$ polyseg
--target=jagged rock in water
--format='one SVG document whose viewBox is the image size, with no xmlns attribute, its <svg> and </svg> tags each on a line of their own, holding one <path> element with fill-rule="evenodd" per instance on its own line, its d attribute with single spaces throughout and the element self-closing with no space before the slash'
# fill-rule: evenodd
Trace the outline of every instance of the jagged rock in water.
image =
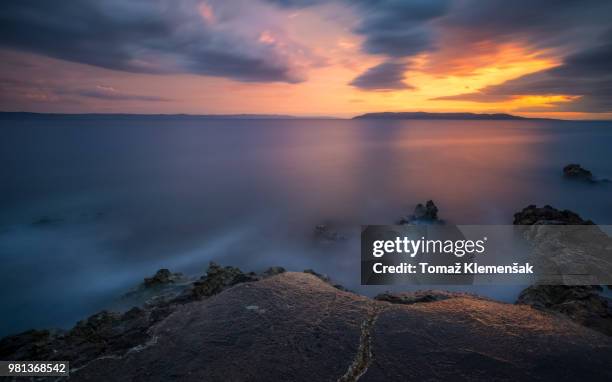
<svg viewBox="0 0 612 382">
<path fill-rule="evenodd" d="M 554 224 L 579 225 L 590 225 L 595 224 L 591 221 L 582 219 L 578 214 L 568 210 L 559 210 L 548 205 L 540 208 L 534 205 L 529 205 L 519 212 L 514 214 L 514 218 L 513 225 Z"/>
<path fill-rule="evenodd" d="M 592 183 L 596 182 L 590 170 L 585 169 L 579 164 L 567 164 L 563 169 L 563 175 L 567 178 L 575 180 L 579 180 L 588 182 Z"/>
<path fill-rule="evenodd" d="M 600 294 L 602 288 L 598 286 L 578 286 L 556 285 L 539 285 L 532 286 L 522 291 L 518 298 L 516 303 L 530 305 L 538 309 L 560 313 L 583 325 L 608 335 L 612 337 L 612 307 L 610 304 L 610 300 Z"/>
<path fill-rule="evenodd" d="M 145 288 L 149 288 L 158 287 L 185 281 L 185 278 L 182 273 L 173 273 L 166 269 L 159 269 L 154 276 L 148 278 L 144 278 L 143 284 Z"/>
<path fill-rule="evenodd" d="M 173 311 L 155 322 L 148 311 L 131 313 L 135 317 L 104 315 L 82 325 L 70 337 L 76 337 L 74 341 L 61 340 L 48 345 L 42 340 L 43 353 L 37 359 L 71 360 L 71 381 L 226 381 L 231 380 L 354 381 L 358 376 L 360 381 L 445 380 L 491 381 L 564 380 L 607 381 L 612 378 L 612 338 L 578 325 L 569 320 L 522 305 L 503 304 L 465 295 L 426 303 L 390 304 L 338 290 L 311 274 L 287 272 L 256 282 L 241 283 L 209 298 L 173 305 Z M 0 358 L 15 360 L 33 358 L 19 358 L 19 340 L 0 341 Z M 121 336 L 121 327 L 135 327 L 137 335 Z M 106 347 L 97 346 L 102 338 Z"/>
<path fill-rule="evenodd" d="M 416 205 L 415 209 L 413 214 L 401 219 L 398 224 L 440 224 L 444 222 L 438 218 L 438 208 L 432 200 L 428 200 L 425 205 L 420 203 Z"/>
<path fill-rule="evenodd" d="M 181 273 L 174 273 L 166 269 L 160 269 L 151 277 L 145 277 L 143 283 L 133 290 L 123 295 L 121 299 L 117 301 L 113 308 L 121 310 L 121 307 L 145 304 L 153 305 L 174 299 L 182 293 L 190 285 L 191 281 Z"/>
<path fill-rule="evenodd" d="M 346 240 L 346 237 L 342 235 L 338 232 L 334 230 L 329 226 L 325 224 L 320 224 L 315 226 L 314 235 L 316 240 L 321 243 L 325 244 L 326 243 L 331 243 Z"/>
<path fill-rule="evenodd" d="M 210 262 L 206 275 L 203 276 L 198 280 L 193 283 L 193 287 L 190 292 L 191 296 L 198 298 L 208 297 L 218 293 L 226 288 L 240 283 L 257 281 L 259 277 L 254 273 L 244 273 L 238 268 L 229 266 L 223 267 L 213 262 Z"/>
</svg>

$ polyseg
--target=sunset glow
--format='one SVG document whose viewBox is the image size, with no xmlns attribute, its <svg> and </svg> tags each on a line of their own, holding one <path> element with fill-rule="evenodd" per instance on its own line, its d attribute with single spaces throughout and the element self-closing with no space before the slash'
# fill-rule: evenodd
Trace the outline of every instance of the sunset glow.
<svg viewBox="0 0 612 382">
<path fill-rule="evenodd" d="M 28 41 L 24 27 L 39 31 L 61 29 L 56 23 L 66 18 L 67 10 L 59 9 L 37 18 L 35 9 L 29 17 L 16 11 L 2 16 L 8 31 L 0 40 L 1 73 L 0 109 L 7 111 L 169 113 L 215 114 L 244 113 L 347 117 L 371 111 L 451 111 L 504 112 L 522 115 L 573 118 L 610 118 L 612 109 L 604 91 L 554 77 L 568 68 L 573 57 L 600 47 L 598 36 L 606 32 L 607 23 L 590 20 L 586 30 L 577 10 L 575 23 L 564 25 L 551 14 L 546 31 L 535 28 L 511 29 L 509 25 L 498 25 L 493 21 L 511 23 L 525 16 L 515 8 L 506 16 L 503 7 L 497 10 L 485 9 L 480 22 L 470 22 L 469 5 L 459 1 L 405 2 L 400 5 L 390 2 L 305 1 L 301 2 L 264 0 L 230 2 L 189 0 L 176 7 L 161 1 L 149 10 L 129 3 L 96 5 L 101 13 L 90 15 L 92 31 L 78 35 L 67 25 L 61 47 L 49 47 L 38 34 Z M 395 19 L 398 12 L 405 12 L 407 22 Z M 139 21 L 145 13 L 150 24 Z M 109 30 L 93 30 L 106 25 Z"/>
</svg>

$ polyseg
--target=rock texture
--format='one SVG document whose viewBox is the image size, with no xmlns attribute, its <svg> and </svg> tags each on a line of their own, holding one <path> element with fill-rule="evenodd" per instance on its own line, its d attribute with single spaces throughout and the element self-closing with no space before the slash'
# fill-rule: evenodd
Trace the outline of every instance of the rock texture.
<svg viewBox="0 0 612 382">
<path fill-rule="evenodd" d="M 556 285 L 539 285 L 532 286 L 522 291 L 517 300 L 517 304 L 525 304 L 530 305 L 538 309 L 560 313 L 585 326 L 592 328 L 612 337 L 612 306 L 609 300 L 600 294 L 603 288 L 598 286 L 578 286 Z"/>
<path fill-rule="evenodd" d="M 174 284 L 185 280 L 185 277 L 180 273 L 173 273 L 166 269 L 159 269 L 155 274 L 155 275 L 149 278 L 145 278 L 143 284 L 144 288 L 153 288 L 170 284 Z"/>
<path fill-rule="evenodd" d="M 488 381 L 493 380 L 574 380 L 605 381 L 612 379 L 612 339 L 561 317 L 538 311 L 528 306 L 503 304 L 460 294 L 424 303 L 396 304 L 370 299 L 337 289 L 312 274 L 284 272 L 255 281 L 235 284 L 210 297 L 132 311 L 121 315 L 102 313 L 80 323 L 60 341 L 51 334 L 40 332 L 29 332 L 0 341 L 0 359 L 30 359 L 34 350 L 39 359 L 71 359 L 71 381 L 278 381 L 357 381 L 452 380 Z"/>
<path fill-rule="evenodd" d="M 526 304 L 542 310 L 564 315 L 579 323 L 608 335 L 612 335 L 612 302 L 600 293 L 603 288 L 599 286 L 583 285 L 543 285 L 551 284 L 570 284 L 592 276 L 596 280 L 609 278 L 612 267 L 612 240 L 589 220 L 585 220 L 575 213 L 567 210 L 560 211 L 550 206 L 540 208 L 530 205 L 514 216 L 514 224 L 525 225 L 523 233 L 533 245 L 533 250 L 538 258 L 534 259 L 536 265 L 549 269 L 559 270 L 568 276 L 549 276 L 539 284 L 531 286 L 521 292 L 516 304 Z M 571 269 L 578 269 L 586 275 L 574 275 Z M 562 225 L 563 227 L 550 227 L 550 225 Z"/>
<path fill-rule="evenodd" d="M 539 208 L 534 205 L 529 205 L 521 211 L 514 214 L 514 218 L 513 225 L 520 225 L 551 224 L 580 225 L 594 225 L 592 221 L 583 219 L 577 214 L 568 210 L 559 210 L 549 205 Z"/>
<path fill-rule="evenodd" d="M 375 300 L 388 302 L 394 304 L 403 304 L 408 305 L 410 304 L 440 301 L 452 298 L 461 298 L 461 297 L 477 299 L 483 299 L 482 297 L 465 293 L 444 291 L 440 290 L 420 290 L 413 292 L 403 292 L 397 293 L 385 292 L 374 297 Z"/>
</svg>

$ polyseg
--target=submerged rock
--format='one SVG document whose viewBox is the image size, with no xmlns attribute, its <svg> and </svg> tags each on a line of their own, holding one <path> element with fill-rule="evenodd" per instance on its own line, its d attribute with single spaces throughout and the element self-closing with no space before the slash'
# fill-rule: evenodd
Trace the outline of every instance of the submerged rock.
<svg viewBox="0 0 612 382">
<path fill-rule="evenodd" d="M 539 312 L 528 306 L 498 303 L 465 295 L 421 304 L 390 304 L 338 290 L 312 274 L 286 272 L 256 282 L 242 283 L 210 297 L 173 306 L 171 313 L 155 320 L 149 310 L 129 312 L 123 315 L 101 314 L 81 323 L 61 340 L 45 341 L 45 335 L 28 335 L 39 340 L 42 350 L 36 359 L 70 360 L 71 364 L 71 381 L 166 381 L 170 380 L 195 381 L 259 380 L 324 381 L 353 380 L 374 381 L 416 380 L 471 380 L 475 381 L 506 380 L 573 380 L 606 381 L 611 379 L 612 338 L 551 314 Z M 21 338 L 0 341 L 0 358 L 13 360 L 32 359 L 20 352 L 29 339 Z"/>
<path fill-rule="evenodd" d="M 428 200 L 425 205 L 421 204 L 422 203 L 417 204 L 412 215 L 407 216 L 401 219 L 398 224 L 440 224 L 444 222 L 438 218 L 438 208 L 432 200 Z"/>
</svg>

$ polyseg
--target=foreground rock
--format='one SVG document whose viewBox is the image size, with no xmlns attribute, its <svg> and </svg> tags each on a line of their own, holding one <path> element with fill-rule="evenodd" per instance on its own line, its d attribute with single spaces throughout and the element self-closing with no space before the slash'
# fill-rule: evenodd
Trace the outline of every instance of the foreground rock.
<svg viewBox="0 0 612 382">
<path fill-rule="evenodd" d="M 425 205 L 421 204 L 422 203 L 417 204 L 412 215 L 407 216 L 403 218 L 399 221 L 399 224 L 441 224 L 444 222 L 438 218 L 438 208 L 432 200 L 428 200 Z"/>
<path fill-rule="evenodd" d="M 482 297 L 470 294 L 459 292 L 453 292 L 438 290 L 420 290 L 413 292 L 403 292 L 397 293 L 385 292 L 374 297 L 375 300 L 388 302 L 394 304 L 402 304 L 406 305 L 418 303 L 423 303 L 440 301 L 452 298 L 460 298 L 483 299 Z"/>
<path fill-rule="evenodd" d="M 516 304 L 526 304 L 542 310 L 564 315 L 579 323 L 608 335 L 612 335 L 612 302 L 601 294 L 602 288 L 598 286 L 584 285 L 543 285 L 547 284 L 575 284 L 582 278 L 591 275 L 597 280 L 609 278 L 612 265 L 612 240 L 589 220 L 585 220 L 575 213 L 565 210 L 561 211 L 547 205 L 541 208 L 531 205 L 515 215 L 514 224 L 531 226 L 524 228 L 524 235 L 532 242 L 534 252 L 538 257 L 535 261 L 537 265 L 547 269 L 564 270 L 562 269 L 580 267 L 585 275 L 576 275 L 569 271 L 567 276 L 549 276 L 538 285 L 534 285 L 522 291 Z M 565 226 L 555 228 L 550 225 L 560 225 Z"/>
<path fill-rule="evenodd" d="M 528 306 L 504 304 L 462 295 L 426 303 L 396 304 L 373 300 L 336 289 L 316 276 L 306 273 L 284 272 L 258 281 L 239 283 L 207 298 L 167 306 L 165 314 L 153 315 L 154 311 L 140 310 L 121 316 L 105 313 L 77 325 L 68 339 L 48 343 L 45 335 L 32 333 L 1 340 L 0 359 L 31 359 L 33 348 L 37 351 L 38 359 L 70 359 L 72 368 L 71 381 L 166 381 L 171 380 L 194 381 L 272 381 L 277 380 L 310 381 L 379 381 L 426 380 L 576 380 L 603 381 L 612 379 L 612 339 L 560 317 L 538 311 Z M 123 336 L 117 322 L 130 329 Z M 105 338 L 105 348 L 92 346 Z"/>
<path fill-rule="evenodd" d="M 568 179 L 581 181 L 589 183 L 594 183 L 607 182 L 610 180 L 604 179 L 597 179 L 592 173 L 592 172 L 584 168 L 579 164 L 567 164 L 563 169 L 563 175 Z"/>
</svg>

